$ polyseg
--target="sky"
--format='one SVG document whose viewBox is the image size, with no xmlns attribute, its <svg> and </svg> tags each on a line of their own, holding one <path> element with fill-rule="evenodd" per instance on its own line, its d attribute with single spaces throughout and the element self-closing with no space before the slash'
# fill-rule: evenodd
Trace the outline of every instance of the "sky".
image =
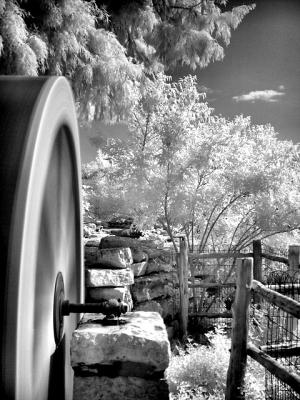
<svg viewBox="0 0 300 400">
<path fill-rule="evenodd" d="M 215 113 L 230 118 L 239 115 L 250 116 L 253 124 L 263 124 L 270 123 L 278 133 L 278 139 L 292 140 L 295 144 L 300 142 L 300 0 L 257 0 L 255 8 L 232 33 L 231 43 L 225 50 L 225 57 L 223 61 L 212 63 L 204 69 L 193 71 L 180 67 L 176 72 L 177 77 L 190 73 L 197 76 L 199 84 L 205 88 L 209 105 L 215 109 Z M 91 144 L 87 134 L 81 134 L 81 144 L 82 162 L 88 162 L 96 156 L 96 146 Z M 126 127 L 108 126 L 102 125 L 100 129 L 102 137 L 119 135 Z M 253 1 L 244 0 L 244 1 L 229 0 L 228 5 L 232 7 L 241 4 L 252 4 Z"/>
<path fill-rule="evenodd" d="M 255 9 L 249 14 L 232 34 L 231 43 L 225 50 L 225 57 L 223 61 L 210 64 L 207 68 L 195 72 L 200 83 L 207 88 L 207 100 L 217 114 L 221 114 L 225 117 L 231 117 L 241 114 L 245 116 L 250 116 L 253 124 L 263 124 L 270 123 L 278 133 L 280 139 L 292 140 L 295 144 L 300 142 L 300 0 L 257 0 Z M 248 1 L 241 2 L 235 1 L 229 1 L 229 5 L 253 3 Z"/>
</svg>

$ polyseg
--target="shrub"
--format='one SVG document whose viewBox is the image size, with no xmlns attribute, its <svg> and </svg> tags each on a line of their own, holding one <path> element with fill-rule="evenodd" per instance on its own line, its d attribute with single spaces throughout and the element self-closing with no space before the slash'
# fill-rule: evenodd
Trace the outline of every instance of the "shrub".
<svg viewBox="0 0 300 400">
<path fill-rule="evenodd" d="M 230 341 L 221 329 L 217 329 L 215 334 L 207 335 L 210 342 L 210 346 L 199 345 L 190 341 L 188 342 L 185 350 L 179 348 L 179 354 L 172 356 L 170 364 L 166 372 L 166 377 L 168 382 L 172 400 L 202 400 L 206 399 L 215 400 L 224 399 L 226 384 L 227 371 L 229 363 L 230 353 Z M 264 369 L 248 357 L 247 363 L 246 384 L 246 400 L 258 400 L 264 398 Z"/>
</svg>

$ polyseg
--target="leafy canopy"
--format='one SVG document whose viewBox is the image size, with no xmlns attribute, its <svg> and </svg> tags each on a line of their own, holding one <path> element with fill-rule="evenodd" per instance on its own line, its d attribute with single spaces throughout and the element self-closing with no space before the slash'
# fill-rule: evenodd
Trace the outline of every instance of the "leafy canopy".
<svg viewBox="0 0 300 400">
<path fill-rule="evenodd" d="M 224 46 L 229 45 L 231 33 L 254 7 L 253 5 L 236 7 L 227 11 L 226 1 L 163 0 L 125 1 L 119 2 L 113 1 L 55 0 L 33 0 L 29 1 L 13 0 L 0 0 L 0 74 L 41 75 L 64 75 L 71 81 L 78 106 L 78 113 L 82 122 L 97 120 L 115 121 L 125 119 L 145 83 L 159 72 L 179 64 L 185 64 L 192 68 L 207 66 L 209 62 L 221 60 L 224 55 Z"/>
<path fill-rule="evenodd" d="M 143 226 L 150 226 L 159 221 L 172 237 L 176 231 L 183 230 L 191 240 L 195 239 L 202 250 L 206 246 L 224 243 L 231 248 L 242 249 L 254 239 L 299 228 L 300 218 L 299 208 L 300 178 L 299 148 L 288 141 L 279 141 L 274 130 L 270 125 L 251 125 L 250 118 L 238 116 L 231 120 L 215 115 L 203 98 L 204 94 L 198 91 L 196 77 L 188 76 L 176 83 L 169 82 L 164 75 L 160 75 L 156 82 L 151 82 L 131 111 L 129 118 L 130 136 L 124 141 L 114 138 L 103 148 L 94 164 L 87 167 L 86 178 L 93 177 L 93 187 L 102 204 L 118 204 L 119 210 L 129 213 Z M 103 211 L 100 204 L 98 211 L 100 219 Z"/>
</svg>

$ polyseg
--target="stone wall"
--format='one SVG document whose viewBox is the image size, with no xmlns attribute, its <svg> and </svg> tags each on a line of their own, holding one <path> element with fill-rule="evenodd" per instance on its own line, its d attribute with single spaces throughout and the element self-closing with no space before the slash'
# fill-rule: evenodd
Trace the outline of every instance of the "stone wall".
<svg viewBox="0 0 300 400">
<path fill-rule="evenodd" d="M 73 334 L 71 346 L 71 361 L 74 372 L 74 400 L 96 400 L 100 399 L 107 400 L 169 400 L 168 386 L 164 378 L 164 373 L 169 364 L 170 354 L 170 345 L 162 318 L 155 312 L 129 312 L 122 318 L 123 324 L 111 326 L 101 324 L 103 316 L 99 314 L 86 314 L 80 325 Z"/>
<path fill-rule="evenodd" d="M 87 241 L 85 247 L 86 287 L 86 300 L 90 302 L 104 300 L 110 298 L 117 298 L 126 302 L 131 310 L 138 311 L 156 311 L 161 315 L 167 327 L 169 339 L 175 336 L 178 330 L 178 302 L 179 297 L 178 280 L 174 255 L 171 251 L 159 249 L 153 241 L 126 237 L 120 237 L 111 235 L 97 239 L 93 238 Z M 107 286 L 103 288 L 103 282 L 107 278 Z"/>
<path fill-rule="evenodd" d="M 120 300 L 128 305 L 129 311 L 118 320 L 107 321 L 102 314 L 85 314 L 78 328 L 74 331 L 71 346 L 71 361 L 74 372 L 74 400 L 95 400 L 100 398 L 106 400 L 154 400 L 158 399 L 165 400 L 169 398 L 168 386 L 164 378 L 164 373 L 169 364 L 170 352 L 170 339 L 175 333 L 178 326 L 176 300 L 178 296 L 178 282 L 174 257 L 172 253 L 158 248 L 153 241 L 108 235 L 104 237 L 94 237 L 85 241 L 85 272 L 86 302 L 99 302 L 112 299 Z"/>
</svg>

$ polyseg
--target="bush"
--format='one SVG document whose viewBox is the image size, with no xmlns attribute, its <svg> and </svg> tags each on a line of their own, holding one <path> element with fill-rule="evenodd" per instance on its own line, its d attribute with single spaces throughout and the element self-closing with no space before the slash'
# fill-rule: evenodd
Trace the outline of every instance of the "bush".
<svg viewBox="0 0 300 400">
<path fill-rule="evenodd" d="M 215 334 L 207 335 L 210 342 L 210 346 L 199 345 L 190 341 L 188 342 L 185 350 L 179 348 L 179 354 L 172 356 L 170 364 L 166 372 L 166 377 L 168 382 L 172 400 L 200 400 L 204 399 L 217 400 L 224 399 L 226 384 L 227 371 L 229 363 L 230 353 L 230 341 L 221 329 L 217 329 Z M 247 363 L 246 384 L 246 400 L 258 400 L 264 398 L 264 369 L 248 357 Z"/>
</svg>

